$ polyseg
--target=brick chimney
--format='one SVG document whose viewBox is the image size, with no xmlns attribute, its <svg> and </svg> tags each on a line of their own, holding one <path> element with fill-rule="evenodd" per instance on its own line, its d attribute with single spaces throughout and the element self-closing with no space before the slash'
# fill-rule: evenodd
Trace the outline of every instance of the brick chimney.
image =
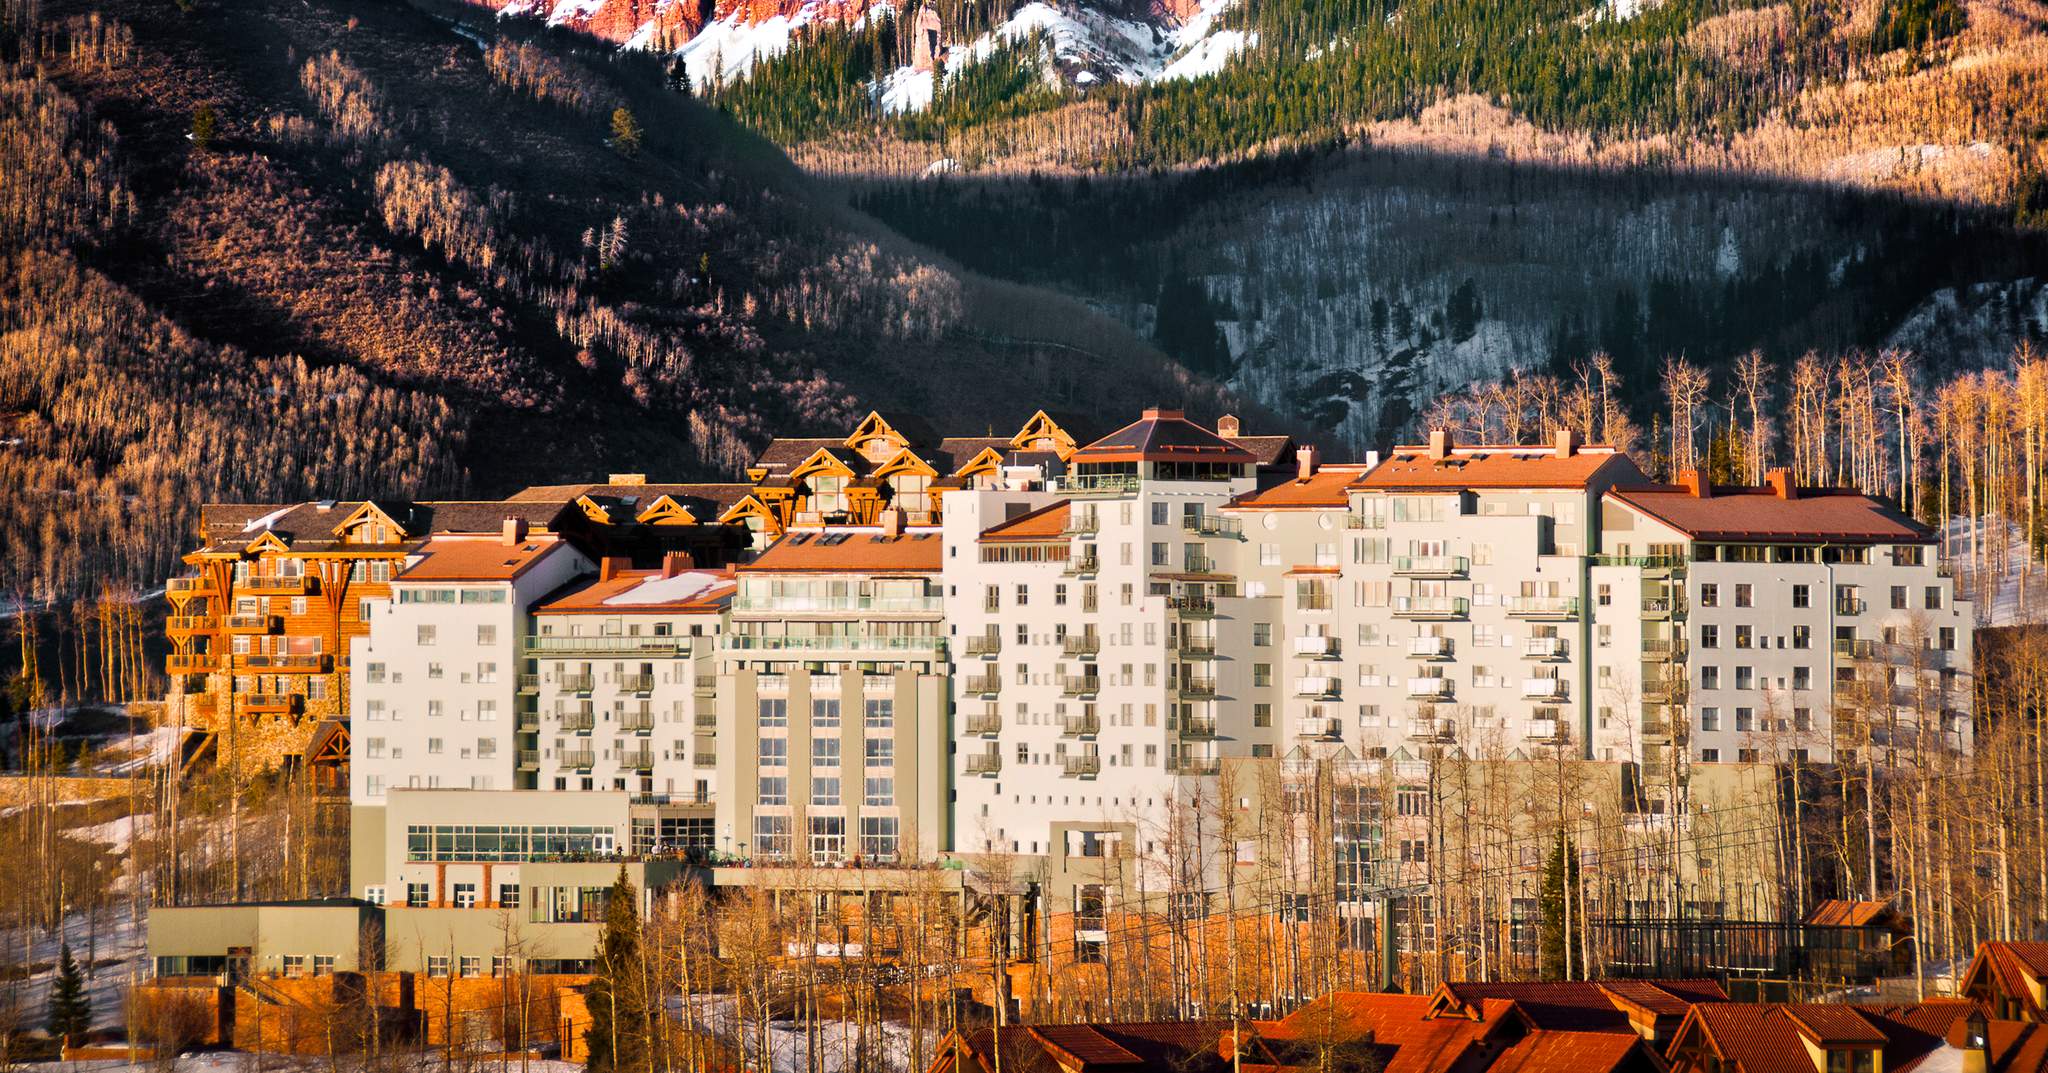
<svg viewBox="0 0 2048 1073">
<path fill-rule="evenodd" d="M 1555 431 L 1553 437 L 1555 457 L 1561 459 L 1571 458 L 1575 453 L 1580 445 L 1577 430 L 1563 428 Z"/>
<path fill-rule="evenodd" d="M 1766 484 L 1777 497 L 1784 500 L 1793 500 L 1798 498 L 1799 490 L 1788 468 L 1774 468 L 1766 472 L 1765 477 Z"/>
<path fill-rule="evenodd" d="M 646 484 L 646 475 L 642 473 L 613 473 L 609 475 L 608 484 L 612 486 L 639 486 Z"/>
<path fill-rule="evenodd" d="M 1320 453 L 1319 448 L 1313 445 L 1303 445 L 1296 448 L 1297 471 L 1297 480 L 1308 481 L 1317 471 L 1320 465 Z"/>
<path fill-rule="evenodd" d="M 689 551 L 670 551 L 663 556 L 661 572 L 661 576 L 665 578 L 673 578 L 694 568 L 694 557 Z"/>
<path fill-rule="evenodd" d="M 883 536 L 893 537 L 902 535 L 906 526 L 906 513 L 900 509 L 891 508 L 881 511 L 879 520 Z"/>
<path fill-rule="evenodd" d="M 517 546 L 525 541 L 527 534 L 526 522 L 524 518 L 508 517 L 503 520 L 501 531 L 500 543 L 505 546 Z"/>
<path fill-rule="evenodd" d="M 1686 492 L 1696 498 L 1711 498 L 1713 493 L 1712 482 L 1702 473 L 1694 468 L 1680 471 L 1677 484 Z"/>
<path fill-rule="evenodd" d="M 1216 428 L 1217 436 L 1228 439 L 1237 439 L 1241 433 L 1241 426 L 1240 419 L 1234 415 L 1226 414 L 1218 419 Z"/>
<path fill-rule="evenodd" d="M 1433 460 L 1440 461 L 1448 458 L 1453 450 L 1454 443 L 1452 434 L 1449 429 L 1440 428 L 1431 430 L 1429 434 L 1428 457 Z"/>
<path fill-rule="evenodd" d="M 630 559 L 620 556 L 605 556 L 600 559 L 600 581 L 609 581 L 630 566 Z"/>
</svg>

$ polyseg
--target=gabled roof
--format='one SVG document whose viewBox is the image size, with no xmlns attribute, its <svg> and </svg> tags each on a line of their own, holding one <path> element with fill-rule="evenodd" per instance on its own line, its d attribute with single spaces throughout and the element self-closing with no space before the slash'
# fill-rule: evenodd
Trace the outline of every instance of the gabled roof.
<svg viewBox="0 0 2048 1073">
<path fill-rule="evenodd" d="M 746 573 L 778 572 L 935 573 L 942 568 L 943 547 L 936 530 L 919 530 L 893 536 L 874 531 L 849 532 L 843 529 L 830 532 L 793 534 L 777 541 L 752 562 L 737 568 Z"/>
<path fill-rule="evenodd" d="M 1136 462 L 1142 461 L 1175 462 L 1255 463 L 1259 460 L 1251 451 L 1189 421 L 1180 410 L 1147 408 L 1141 418 L 1075 452 L 1069 460 L 1074 463 Z"/>
<path fill-rule="evenodd" d="M 1069 500 L 1059 501 L 1004 521 L 983 530 L 979 539 L 983 542 L 1039 542 L 1059 539 L 1066 527 L 1071 512 Z"/>
<path fill-rule="evenodd" d="M 1295 510 L 1345 509 L 1349 507 L 1351 486 L 1365 474 L 1366 470 L 1363 464 L 1329 464 L 1319 467 L 1306 481 L 1298 478 L 1283 481 L 1237 497 L 1225 505 L 1224 509 Z"/>
<path fill-rule="evenodd" d="M 1709 496 L 1698 496 L 1683 486 L 1641 485 L 1610 489 L 1608 496 L 1698 540 L 1766 540 L 1796 543 L 1851 542 L 1890 543 L 1922 543 L 1934 540 L 1934 532 L 1886 505 L 1854 491 L 1842 489 L 1799 489 L 1796 498 L 1785 498 L 1771 488 L 1713 487 Z"/>
<path fill-rule="evenodd" d="M 1810 925 L 1846 927 L 1868 927 L 1896 922 L 1898 916 L 1889 901 L 1864 901 L 1841 899 L 1826 899 L 1817 903 L 1803 922 Z"/>
<path fill-rule="evenodd" d="M 1278 1041 L 1320 1040 L 1343 1041 L 1371 1039 L 1381 1061 L 1380 1073 L 1443 1073 L 1454 1068 L 1480 1044 L 1512 1038 L 1522 1031 L 1510 1015 L 1511 1003 L 1487 1000 L 1478 1020 L 1462 1017 L 1427 1018 L 1432 996 L 1340 991 L 1309 1003 L 1277 1022 L 1258 1022 L 1255 1027 L 1261 1038 Z"/>
<path fill-rule="evenodd" d="M 1509 446 L 1453 447 L 1444 458 L 1432 458 L 1429 447 L 1401 446 L 1358 482 L 1361 488 L 1388 491 L 1433 491 L 1583 488 L 1598 481 L 1643 480 L 1642 474 L 1627 457 L 1605 446 L 1582 446 L 1561 457 L 1553 446 Z"/>
<path fill-rule="evenodd" d="M 2048 942 L 1987 941 L 1980 945 L 1962 980 L 1962 988 L 1966 994 L 1984 996 L 1987 989 L 2019 1002 L 2032 1019 L 2039 1019 L 2043 1011 L 2034 996 L 2031 982 L 2048 976 Z"/>
<path fill-rule="evenodd" d="M 210 504 L 201 508 L 201 523 L 206 542 L 203 553 L 234 554 L 245 550 L 260 532 L 274 532 L 298 555 L 359 552 L 392 553 L 414 546 L 431 533 L 498 533 L 509 518 L 524 522 L 531 531 L 551 529 L 565 508 L 569 498 L 558 499 L 429 501 L 406 504 L 411 537 L 380 545 L 345 544 L 336 531 L 344 520 L 364 513 L 365 501 L 311 501 L 289 504 Z"/>
<path fill-rule="evenodd" d="M 1292 438 L 1285 435 L 1234 436 L 1229 440 L 1252 453 L 1260 467 L 1271 467 L 1279 465 L 1286 461 L 1293 445 Z"/>
<path fill-rule="evenodd" d="M 1463 982 L 1442 984 L 1432 999 L 1432 1012 L 1480 1010 L 1482 1001 L 1509 1001 L 1536 1028 L 1550 1030 L 1634 1032 L 1626 1010 L 1600 981 L 1557 981 L 1553 982 Z M 1660 980 L 1652 981 L 1630 981 L 1623 1000 L 1645 1008 L 1658 992 L 1665 996 L 1662 1002 L 1685 1004 L 1725 1001 L 1727 996 L 1718 984 L 1704 980 Z"/>
<path fill-rule="evenodd" d="M 436 536 L 430 539 L 419 549 L 417 558 L 395 580 L 401 582 L 512 581 L 550 555 L 568 547 L 560 538 L 551 534 L 539 534 L 514 544 L 506 544 L 497 536 L 465 535 Z"/>
<path fill-rule="evenodd" d="M 1662 1063 L 1637 1035 L 1614 1032 L 1538 1031 L 1529 1034 L 1506 1048 L 1486 1069 L 1488 1073 L 1620 1073 L 1626 1071 L 1645 1073 L 1661 1073 Z"/>
<path fill-rule="evenodd" d="M 1230 1030 L 1228 1021 L 1190 1021 L 1080 1025 L 1006 1026 L 998 1034 L 992 1027 L 975 1030 L 948 1040 L 964 1054 L 958 1068 L 965 1073 L 1091 1073 L 1134 1073 L 1172 1070 L 1187 1073 L 1221 1072 L 1230 1068 L 1217 1043 Z"/>
<path fill-rule="evenodd" d="M 1878 1005 L 1703 1003 L 1693 1008 L 1671 1047 L 1670 1058 L 1693 1048 L 1704 1048 L 1747 1073 L 1814 1073 L 1814 1063 L 1806 1048 L 1881 1050 L 1886 1073 L 1908 1073 L 1924 1060 L 1950 1046 L 1947 1038 L 1977 1005 L 1967 1000 L 1939 999 L 1908 1005 Z"/>
</svg>

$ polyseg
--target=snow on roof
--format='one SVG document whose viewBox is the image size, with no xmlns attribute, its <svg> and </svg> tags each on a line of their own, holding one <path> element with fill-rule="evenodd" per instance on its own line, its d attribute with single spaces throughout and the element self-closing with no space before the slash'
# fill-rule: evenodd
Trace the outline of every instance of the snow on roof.
<svg viewBox="0 0 2048 1073">
<path fill-rule="evenodd" d="M 638 585 L 603 599 L 605 605 L 624 606 L 673 603 L 687 600 L 727 580 L 717 573 L 701 571 L 689 571 L 671 577 L 651 576 Z"/>
</svg>

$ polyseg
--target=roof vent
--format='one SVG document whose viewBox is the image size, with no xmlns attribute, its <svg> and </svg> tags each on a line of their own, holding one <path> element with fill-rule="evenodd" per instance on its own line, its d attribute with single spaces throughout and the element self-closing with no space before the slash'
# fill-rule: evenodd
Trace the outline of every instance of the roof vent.
<svg viewBox="0 0 2048 1073">
<path fill-rule="evenodd" d="M 1234 439 L 1240 437 L 1241 427 L 1240 419 L 1236 415 L 1225 414 L 1217 420 L 1216 432 L 1221 438 Z"/>
</svg>

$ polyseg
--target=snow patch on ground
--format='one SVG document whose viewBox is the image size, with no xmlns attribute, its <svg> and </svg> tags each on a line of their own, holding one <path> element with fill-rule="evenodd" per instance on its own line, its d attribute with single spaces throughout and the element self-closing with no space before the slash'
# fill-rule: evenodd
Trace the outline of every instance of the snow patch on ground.
<svg viewBox="0 0 2048 1073">
<path fill-rule="evenodd" d="M 2018 341 L 2048 335 L 2048 278 L 2026 277 L 2015 280 L 1979 283 L 1965 288 L 1945 288 L 1934 292 L 1900 322 L 1885 341 L 1886 348 L 1905 349 L 1955 366 L 2004 367 Z"/>
<path fill-rule="evenodd" d="M 748 75 L 757 59 L 776 56 L 787 50 L 797 30 L 818 18 L 821 4 L 806 4 L 795 16 L 778 15 L 758 23 L 748 22 L 743 10 L 705 25 L 699 33 L 676 51 L 692 83 L 699 85 L 723 84 Z"/>
<path fill-rule="evenodd" d="M 936 85 L 935 72 L 919 70 L 906 66 L 897 69 L 882 79 L 876 88 L 878 101 L 885 114 L 899 114 L 924 110 L 931 105 Z"/>
<path fill-rule="evenodd" d="M 1956 518 L 1944 527 L 1941 546 L 1943 559 L 1955 569 L 1957 598 L 1971 600 L 1978 625 L 1996 627 L 2048 624 L 2048 565 L 2029 558 L 2024 530 L 2005 520 Z"/>
<path fill-rule="evenodd" d="M 75 960 L 86 971 L 95 1029 L 117 1027 L 125 1022 L 125 998 L 132 983 L 147 974 L 144 926 L 134 913 L 132 901 L 123 897 L 96 914 L 73 913 L 55 933 L 32 927 L 25 936 L 20 929 L 0 930 L 0 942 L 13 958 L 25 957 L 32 971 L 15 996 L 30 1025 L 41 1025 L 63 946 L 68 943 Z"/>
<path fill-rule="evenodd" d="M 1161 80 L 1192 79 L 1217 73 L 1230 58 L 1247 47 L 1257 45 L 1257 34 L 1248 35 L 1241 31 L 1227 30 L 1199 40 L 1195 45 L 1167 66 L 1160 75 Z"/>
</svg>

